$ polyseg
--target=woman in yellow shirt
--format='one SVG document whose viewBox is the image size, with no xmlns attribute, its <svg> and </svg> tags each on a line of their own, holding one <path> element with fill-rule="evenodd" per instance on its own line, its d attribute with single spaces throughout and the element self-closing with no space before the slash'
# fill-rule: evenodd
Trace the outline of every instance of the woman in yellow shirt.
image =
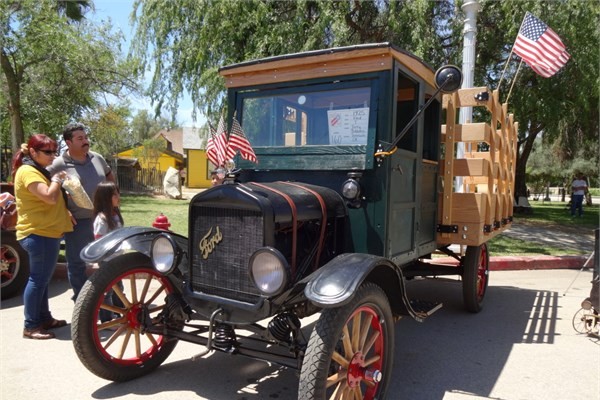
<svg viewBox="0 0 600 400">
<path fill-rule="evenodd" d="M 56 266 L 61 240 L 64 233 L 74 230 L 71 219 L 66 207 L 66 195 L 61 188 L 64 177 L 64 172 L 51 176 L 45 168 L 52 163 L 57 151 L 57 142 L 43 134 L 32 135 L 27 144 L 22 144 L 13 161 L 13 178 L 18 216 L 16 228 L 16 237 L 22 247 L 29 253 L 30 275 L 24 293 L 25 319 L 23 337 L 34 339 L 50 339 L 56 336 L 50 329 L 66 326 L 66 321 L 54 319 L 49 311 L 48 287 Z"/>
</svg>

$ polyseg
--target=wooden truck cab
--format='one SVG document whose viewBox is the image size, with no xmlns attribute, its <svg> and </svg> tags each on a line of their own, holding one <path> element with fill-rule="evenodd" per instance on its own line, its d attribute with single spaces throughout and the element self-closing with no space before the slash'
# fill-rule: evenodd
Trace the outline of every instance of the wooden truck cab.
<svg viewBox="0 0 600 400">
<path fill-rule="evenodd" d="M 397 144 L 397 151 L 381 157 L 386 147 L 436 91 L 435 70 L 414 56 L 388 43 L 381 43 L 301 53 L 246 62 L 220 69 L 229 93 L 230 121 L 234 115 L 241 123 L 259 159 L 257 165 L 240 160 L 242 181 L 284 179 L 323 184 L 338 191 L 349 176 L 360 176 L 362 198 L 348 209 L 353 229 L 348 247 L 354 251 L 382 255 L 401 265 L 425 256 L 442 247 L 453 244 L 479 246 L 509 226 L 512 221 L 512 212 L 517 126 L 507 108 L 498 101 L 499 94 L 484 87 L 463 89 L 447 94 L 438 94 Z M 456 121 L 460 107 L 479 107 L 490 121 L 458 125 Z M 455 158 L 458 144 L 465 146 L 464 158 Z M 461 187 L 457 185 L 455 177 L 463 177 Z"/>
</svg>

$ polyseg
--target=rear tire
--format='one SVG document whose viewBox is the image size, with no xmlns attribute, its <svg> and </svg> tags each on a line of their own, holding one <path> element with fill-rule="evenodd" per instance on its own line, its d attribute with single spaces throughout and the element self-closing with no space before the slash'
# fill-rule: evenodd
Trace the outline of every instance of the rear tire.
<svg viewBox="0 0 600 400">
<path fill-rule="evenodd" d="M 2 300 L 21 294 L 27 282 L 29 275 L 29 261 L 28 254 L 20 245 L 16 239 L 14 231 L 2 231 L 1 238 L 0 258 L 1 282 L 0 292 Z"/>
<path fill-rule="evenodd" d="M 591 333 L 597 322 L 598 316 L 593 313 L 595 312 L 591 309 L 587 310 L 580 308 L 574 315 L 572 321 L 572 325 L 576 332 L 581 333 Z"/>
<path fill-rule="evenodd" d="M 75 350 L 79 358 L 86 368 L 99 377 L 114 381 L 127 381 L 147 374 L 162 364 L 173 350 L 178 341 L 164 336 L 142 332 L 141 318 L 146 312 L 153 319 L 164 306 L 166 295 L 176 290 L 168 279 L 152 268 L 150 260 L 139 253 L 123 255 L 102 265 L 98 271 L 87 280 L 76 301 L 72 319 L 71 334 Z M 99 322 L 99 313 L 101 309 L 113 312 L 111 320 L 104 322 Z M 106 295 L 112 289 L 123 303 L 113 302 L 111 306 Z"/>
<path fill-rule="evenodd" d="M 391 376 L 394 350 L 394 322 L 386 295 L 376 284 L 366 283 L 361 286 L 350 303 L 339 308 L 323 310 L 312 332 L 302 366 L 299 384 L 298 400 L 315 400 L 344 398 L 369 399 L 383 399 Z"/>
<path fill-rule="evenodd" d="M 475 313 L 480 312 L 483 306 L 483 301 L 487 290 L 489 278 L 489 255 L 486 243 L 479 246 L 468 246 L 463 261 L 463 273 L 462 277 L 463 283 L 463 297 L 465 309 L 470 312 Z"/>
</svg>

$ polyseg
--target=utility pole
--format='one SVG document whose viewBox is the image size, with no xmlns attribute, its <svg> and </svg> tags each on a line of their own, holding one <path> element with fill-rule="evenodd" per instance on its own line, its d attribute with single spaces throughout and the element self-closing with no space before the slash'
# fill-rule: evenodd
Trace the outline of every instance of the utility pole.
<svg viewBox="0 0 600 400">
<path fill-rule="evenodd" d="M 463 77 L 462 88 L 472 88 L 474 83 L 474 70 L 477 26 L 476 25 L 478 12 L 480 7 L 477 0 L 467 0 L 461 7 L 465 15 L 463 34 L 464 34 L 463 45 L 463 62 L 462 67 Z M 459 111 L 459 124 L 463 124 L 472 122 L 472 107 L 461 107 Z M 457 158 L 464 158 L 465 151 L 465 144 L 460 142 L 457 146 Z M 456 177 L 456 187 L 459 192 L 463 191 L 463 177 Z M 470 152 L 470 148 L 466 150 Z"/>
</svg>

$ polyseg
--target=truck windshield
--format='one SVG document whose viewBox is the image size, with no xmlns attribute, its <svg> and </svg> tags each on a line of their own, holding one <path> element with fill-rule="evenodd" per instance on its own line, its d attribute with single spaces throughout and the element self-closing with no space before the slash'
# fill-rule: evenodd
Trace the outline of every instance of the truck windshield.
<svg viewBox="0 0 600 400">
<path fill-rule="evenodd" d="M 242 106 L 243 112 L 243 129 L 251 144 L 256 147 L 343 146 L 367 145 L 369 122 L 369 112 L 371 104 L 371 88 L 367 86 L 329 90 L 302 91 L 274 93 L 250 92 L 244 94 Z"/>
</svg>

